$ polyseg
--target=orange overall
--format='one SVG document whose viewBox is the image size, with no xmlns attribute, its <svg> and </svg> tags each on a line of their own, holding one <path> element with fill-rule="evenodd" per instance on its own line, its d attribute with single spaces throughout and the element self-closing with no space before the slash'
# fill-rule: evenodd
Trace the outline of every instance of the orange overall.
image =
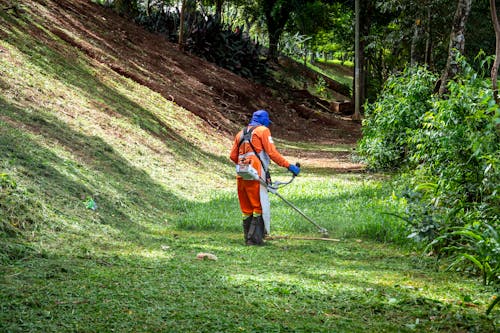
<svg viewBox="0 0 500 333">
<path fill-rule="evenodd" d="M 244 143 L 238 148 L 243 131 L 242 129 L 235 137 L 230 156 L 231 160 L 236 164 L 243 160 L 249 162 L 259 173 L 262 179 L 265 179 L 265 173 L 260 160 L 256 153 L 260 156 L 267 169 L 270 159 L 280 166 L 287 168 L 291 165 L 276 149 L 271 136 L 270 130 L 264 126 L 258 126 L 253 130 L 251 142 L 256 151 L 254 152 L 249 143 Z M 262 215 L 262 207 L 260 199 L 260 182 L 257 180 L 245 180 L 238 176 L 237 179 L 237 186 L 239 202 L 241 210 L 244 216 L 257 215 Z"/>
</svg>

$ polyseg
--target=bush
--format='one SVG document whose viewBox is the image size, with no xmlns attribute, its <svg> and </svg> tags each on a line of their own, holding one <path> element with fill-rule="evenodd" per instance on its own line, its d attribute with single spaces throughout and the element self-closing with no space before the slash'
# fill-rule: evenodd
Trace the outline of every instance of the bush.
<svg viewBox="0 0 500 333">
<path fill-rule="evenodd" d="M 255 43 L 238 29 L 232 30 L 228 27 L 224 27 L 222 23 L 212 17 L 193 11 L 186 20 L 185 33 L 185 50 L 231 71 L 243 77 L 259 80 L 265 80 L 267 73 L 267 67 L 265 61 L 260 58 L 261 49 L 259 45 Z M 165 11 L 163 7 L 152 6 L 148 13 L 144 12 L 139 13 L 136 18 L 136 22 L 151 31 L 165 35 L 171 42 L 178 42 L 178 33 L 180 21 L 178 12 L 172 11 Z"/>
<path fill-rule="evenodd" d="M 378 101 L 366 107 L 366 117 L 363 123 L 363 137 L 359 145 L 359 152 L 366 160 L 369 166 L 374 169 L 389 169 L 398 168 L 409 162 L 408 155 L 414 147 L 409 140 L 415 131 L 420 128 L 423 116 L 431 108 L 430 99 L 437 76 L 422 67 L 408 67 L 399 75 L 392 76 L 387 82 Z"/>
<path fill-rule="evenodd" d="M 442 98 L 437 97 L 432 98 L 432 107 L 421 120 L 421 128 L 413 132 L 409 142 L 413 148 L 408 158 L 415 167 L 412 180 L 413 185 L 431 184 L 423 194 L 422 201 L 433 206 L 438 215 L 447 222 L 439 233 L 447 232 L 448 227 L 465 226 L 477 221 L 488 224 L 495 228 L 499 227 L 500 205 L 500 194 L 497 189 L 500 182 L 500 136 L 495 124 L 495 113 L 498 112 L 488 80 L 481 79 L 464 63 L 464 72 L 460 78 L 448 84 L 449 96 Z"/>
<path fill-rule="evenodd" d="M 221 23 L 209 17 L 207 20 L 197 20 L 186 41 L 186 50 L 187 50 L 209 61 L 229 70 L 245 78 L 258 79 L 264 80 L 266 76 L 266 64 L 264 60 L 260 59 L 260 46 L 254 43 L 239 30 L 234 31 L 224 28 Z"/>
</svg>

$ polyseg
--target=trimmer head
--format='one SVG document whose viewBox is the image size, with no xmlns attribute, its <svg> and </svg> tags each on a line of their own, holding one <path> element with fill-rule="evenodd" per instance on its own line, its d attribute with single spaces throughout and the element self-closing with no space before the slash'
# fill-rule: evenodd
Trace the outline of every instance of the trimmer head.
<svg viewBox="0 0 500 333">
<path fill-rule="evenodd" d="M 327 230 L 323 228 L 322 227 L 319 231 L 321 234 L 323 238 L 329 238 L 329 235 L 328 230 Z"/>
</svg>

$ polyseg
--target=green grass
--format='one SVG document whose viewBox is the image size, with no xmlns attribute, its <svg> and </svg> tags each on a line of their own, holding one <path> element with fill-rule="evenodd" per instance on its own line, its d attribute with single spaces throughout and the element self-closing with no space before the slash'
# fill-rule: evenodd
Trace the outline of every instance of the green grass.
<svg viewBox="0 0 500 333">
<path fill-rule="evenodd" d="M 400 204 L 392 200 L 389 186 L 384 187 L 384 183 L 376 178 L 365 174 L 342 175 L 328 174 L 318 174 L 313 170 L 303 169 L 303 173 L 290 184 L 278 192 L 318 224 L 330 231 L 330 236 L 338 238 L 367 237 L 384 241 L 394 241 L 402 244 L 406 243 L 405 231 L 401 221 L 386 213 L 391 212 L 400 212 Z M 218 191 L 206 201 L 196 203 L 190 203 L 186 213 L 179 219 L 178 226 L 186 229 L 203 230 L 239 231 L 241 225 L 235 222 L 240 219 L 240 215 L 235 189 L 223 191 Z M 270 195 L 272 211 L 272 233 L 291 234 L 295 233 L 317 234 L 317 228 L 276 196 Z M 282 173 L 276 173 L 273 178 L 277 180 L 289 180 L 289 176 Z"/>
<path fill-rule="evenodd" d="M 276 332 L 280 331 L 329 332 L 360 332 L 368 330 L 379 332 L 409 332 L 492 331 L 491 324 L 482 313 L 486 293 L 477 287 L 476 281 L 455 274 L 436 272 L 434 260 L 423 258 L 386 244 L 348 240 L 335 243 L 289 240 L 271 241 L 265 247 L 244 247 L 239 234 L 214 232 L 206 233 L 150 229 L 141 242 L 109 243 L 103 239 L 85 252 L 80 242 L 66 245 L 1 266 L 0 320 L 2 331 L 60 332 L 65 331 L 93 332 L 100 331 L 239 332 Z M 194 258 L 198 252 L 210 252 L 218 255 L 218 261 L 201 261 Z"/>
<path fill-rule="evenodd" d="M 0 332 L 248 332 L 493 332 L 498 310 L 489 317 L 484 315 L 492 290 L 481 286 L 476 277 L 443 270 L 434 257 L 423 257 L 406 244 L 402 223 L 385 213 L 403 210 L 402 203 L 392 199 L 388 176 L 370 174 L 339 174 L 327 169 L 304 166 L 300 177 L 279 192 L 330 232 L 339 242 L 307 241 L 290 239 L 269 241 L 264 247 L 244 247 L 232 165 L 227 160 L 230 141 L 214 132 L 199 132 L 202 121 L 160 96 L 102 66 L 91 65 L 85 55 L 59 47 L 56 51 L 41 40 L 57 38 L 41 28 L 38 40 L 26 33 L 30 26 L 0 12 L 2 28 L 10 33 L 1 36 L 0 66 Z M 272 233 L 277 235 L 318 236 L 317 229 L 272 195 Z M 347 152 L 350 146 L 334 147 L 279 141 L 279 147 L 294 152 Z M 218 261 L 196 260 L 198 252 L 214 253 Z M 274 179 L 288 179 L 286 171 L 274 168 Z M 97 210 L 88 209 L 86 203 L 90 197 L 97 203 Z"/>
<path fill-rule="evenodd" d="M 312 64 L 308 62 L 307 66 L 317 72 L 321 73 L 335 81 L 336 81 L 348 87 L 352 88 L 353 81 L 352 74 L 346 74 L 342 71 L 336 70 L 337 66 L 345 66 L 344 64 L 336 64 L 334 63 L 336 66 L 318 66 Z"/>
</svg>

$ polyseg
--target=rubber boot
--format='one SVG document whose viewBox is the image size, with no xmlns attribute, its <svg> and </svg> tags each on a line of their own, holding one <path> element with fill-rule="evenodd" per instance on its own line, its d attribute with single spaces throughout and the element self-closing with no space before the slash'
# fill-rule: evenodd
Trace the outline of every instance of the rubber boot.
<svg viewBox="0 0 500 333">
<path fill-rule="evenodd" d="M 248 232 L 248 236 L 246 244 L 249 245 L 262 245 L 263 243 L 263 238 L 265 230 L 263 217 L 261 216 L 254 216 L 251 222 L 250 227 Z"/>
<path fill-rule="evenodd" d="M 245 244 L 248 240 L 248 235 L 252 219 L 253 219 L 253 216 L 251 215 L 244 219 L 243 220 L 243 224 L 242 222 L 244 234 L 244 238 Z"/>
</svg>

